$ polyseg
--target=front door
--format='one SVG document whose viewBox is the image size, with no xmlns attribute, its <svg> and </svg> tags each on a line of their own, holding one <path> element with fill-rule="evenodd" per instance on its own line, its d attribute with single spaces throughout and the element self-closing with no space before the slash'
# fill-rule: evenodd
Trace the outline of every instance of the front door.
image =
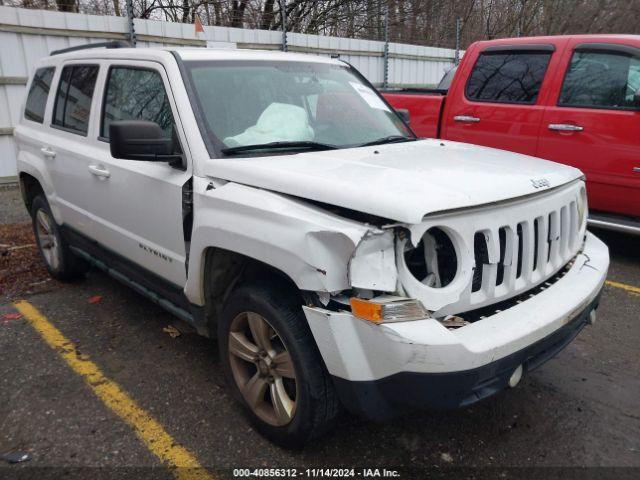
<svg viewBox="0 0 640 480">
<path fill-rule="evenodd" d="M 640 87 L 640 50 L 626 45 L 606 43 L 582 44 L 572 41 L 572 53 L 567 60 L 563 82 L 552 106 L 548 107 L 545 112 L 537 156 L 575 166 L 586 174 L 590 209 L 631 216 L 640 216 L 640 112 L 634 101 L 634 94 Z"/>
<path fill-rule="evenodd" d="M 93 236 L 104 246 L 182 288 L 186 281 L 186 251 L 183 227 L 183 188 L 191 177 L 191 165 L 182 169 L 165 162 L 125 160 L 113 158 L 110 153 L 109 126 L 112 121 L 140 119 L 157 122 L 169 137 L 174 137 L 176 148 L 181 149 L 186 145 L 163 65 L 153 62 L 114 62 L 108 65 L 99 93 L 103 99 L 94 131 L 95 149 L 86 174 L 86 181 L 90 182 L 91 198 L 90 210 L 94 217 Z"/>
</svg>

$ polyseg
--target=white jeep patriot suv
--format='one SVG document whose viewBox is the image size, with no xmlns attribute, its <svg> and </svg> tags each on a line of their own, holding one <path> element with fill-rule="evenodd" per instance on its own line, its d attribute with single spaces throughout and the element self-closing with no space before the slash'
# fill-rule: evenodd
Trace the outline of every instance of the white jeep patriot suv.
<svg viewBox="0 0 640 480">
<path fill-rule="evenodd" d="M 233 392 L 260 433 L 283 445 L 301 445 L 329 429 L 341 406 L 367 417 L 381 419 L 415 408 L 453 408 L 469 405 L 517 384 L 522 376 L 556 354 L 593 320 L 609 262 L 607 246 L 586 231 L 587 203 L 583 175 L 574 168 L 502 151 L 446 141 L 417 139 L 405 122 L 354 68 L 338 59 L 274 52 L 197 49 L 134 49 L 108 48 L 78 48 L 56 52 L 40 61 L 30 81 L 22 120 L 15 131 L 19 146 L 18 169 L 24 201 L 32 216 L 37 243 L 51 275 L 62 280 L 81 275 L 90 264 L 103 270 L 218 341 L 221 363 Z"/>
</svg>

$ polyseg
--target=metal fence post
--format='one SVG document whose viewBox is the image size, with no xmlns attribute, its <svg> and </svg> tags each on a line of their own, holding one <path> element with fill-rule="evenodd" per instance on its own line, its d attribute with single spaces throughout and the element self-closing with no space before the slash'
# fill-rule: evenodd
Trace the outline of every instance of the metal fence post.
<svg viewBox="0 0 640 480">
<path fill-rule="evenodd" d="M 383 88 L 388 88 L 389 59 L 389 9 L 388 4 L 385 5 L 384 28 L 384 33 L 385 37 L 384 42 L 383 70 Z"/>
<path fill-rule="evenodd" d="M 129 36 L 129 41 L 132 46 L 135 47 L 137 42 L 136 37 L 134 26 L 134 17 L 132 0 L 126 0 L 126 5 L 128 22 Z"/>
<path fill-rule="evenodd" d="M 456 22 L 456 41 L 455 54 L 454 65 L 458 65 L 460 61 L 460 48 L 461 38 L 462 19 L 457 17 Z"/>
<path fill-rule="evenodd" d="M 279 0 L 281 14 L 282 34 L 282 39 L 281 50 L 285 52 L 288 51 L 287 38 L 286 14 L 286 0 Z"/>
</svg>

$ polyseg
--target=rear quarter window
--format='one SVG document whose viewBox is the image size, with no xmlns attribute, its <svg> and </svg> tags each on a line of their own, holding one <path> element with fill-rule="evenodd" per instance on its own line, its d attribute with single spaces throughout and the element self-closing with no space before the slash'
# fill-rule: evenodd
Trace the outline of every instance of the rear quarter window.
<svg viewBox="0 0 640 480">
<path fill-rule="evenodd" d="M 471 101 L 505 103 L 532 104 L 536 102 L 551 56 L 551 52 L 538 52 L 499 51 L 483 53 L 480 55 L 472 71 L 466 86 L 465 96 Z"/>
<path fill-rule="evenodd" d="M 55 69 L 54 67 L 47 67 L 36 70 L 28 92 L 24 114 L 25 118 L 34 122 L 43 123 L 45 110 L 48 97 Z"/>
</svg>

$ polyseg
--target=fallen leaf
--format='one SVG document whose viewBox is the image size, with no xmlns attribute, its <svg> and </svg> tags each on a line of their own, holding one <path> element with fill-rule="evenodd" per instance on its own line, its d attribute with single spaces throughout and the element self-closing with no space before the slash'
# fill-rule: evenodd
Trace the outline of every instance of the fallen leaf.
<svg viewBox="0 0 640 480">
<path fill-rule="evenodd" d="M 441 454 L 441 458 L 444 462 L 448 463 L 452 463 L 453 462 L 453 458 L 450 454 L 445 452 Z"/>
<path fill-rule="evenodd" d="M 102 300 L 102 296 L 100 295 L 96 295 L 89 298 L 88 301 L 89 304 L 95 304 L 101 301 Z"/>
<path fill-rule="evenodd" d="M 4 319 L 11 320 L 16 320 L 21 318 L 24 316 L 20 313 L 7 313 L 2 315 Z"/>
<path fill-rule="evenodd" d="M 163 328 L 164 332 L 169 334 L 171 338 L 175 338 L 181 335 L 181 333 L 178 329 L 171 325 L 168 326 Z"/>
<path fill-rule="evenodd" d="M 18 299 L 32 289 L 29 284 L 43 280 L 49 277 L 37 248 L 33 246 L 34 234 L 30 221 L 25 223 L 0 225 L 0 303 L 8 303 L 14 299 Z M 45 285 L 52 288 L 56 286 L 55 282 L 51 282 Z M 43 290 L 46 286 L 38 286 L 38 293 Z"/>
</svg>

